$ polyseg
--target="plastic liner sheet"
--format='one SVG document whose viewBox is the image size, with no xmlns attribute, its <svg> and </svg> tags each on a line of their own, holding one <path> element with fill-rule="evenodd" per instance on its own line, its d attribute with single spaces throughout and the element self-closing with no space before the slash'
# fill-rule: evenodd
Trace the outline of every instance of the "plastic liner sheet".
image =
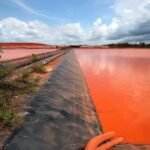
<svg viewBox="0 0 150 150">
<path fill-rule="evenodd" d="M 8 140 L 4 148 L 6 150 L 80 150 L 84 147 L 88 140 L 97 135 L 101 132 L 101 127 L 97 118 L 98 118 L 90 96 L 89 95 L 87 87 L 79 65 L 73 51 L 71 51 L 66 54 L 64 59 L 57 67 L 52 74 L 48 81 L 37 95 L 35 95 L 32 101 L 31 106 L 29 110 L 29 114 L 26 118 L 25 122 L 20 128 L 16 129 L 12 135 Z"/>
</svg>

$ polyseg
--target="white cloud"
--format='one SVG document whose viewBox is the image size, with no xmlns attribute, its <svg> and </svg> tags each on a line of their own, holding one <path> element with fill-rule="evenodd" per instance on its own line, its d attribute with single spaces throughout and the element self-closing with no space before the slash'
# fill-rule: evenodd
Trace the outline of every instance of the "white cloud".
<svg viewBox="0 0 150 150">
<path fill-rule="evenodd" d="M 113 6 L 114 11 L 116 12 L 116 16 L 112 20 L 110 24 L 106 24 L 102 22 L 101 18 L 98 18 L 93 24 L 90 30 L 88 31 L 83 28 L 80 23 L 73 23 L 54 26 L 50 26 L 37 20 L 28 22 L 22 21 L 15 18 L 9 17 L 11 18 L 6 18 L 0 21 L 0 41 L 27 41 L 32 42 L 30 41 L 39 42 L 53 44 L 100 44 L 114 42 L 134 42 L 143 41 L 150 42 L 150 4 L 148 0 L 142 0 L 144 1 L 138 0 L 116 0 L 116 2 Z"/>
<path fill-rule="evenodd" d="M 15 18 L 9 17 L 11 18 L 7 18 L 0 21 L 0 32 L 1 36 L 0 37 L 0 41 L 30 41 L 48 43 L 53 44 L 57 44 L 76 43 L 80 43 L 84 37 L 86 33 L 82 28 L 81 29 L 80 23 L 77 23 L 62 25 L 52 27 L 45 24 L 37 20 L 28 22 L 21 21 Z"/>
<path fill-rule="evenodd" d="M 99 18 L 94 22 L 94 26 L 95 28 L 101 25 L 102 21 L 101 18 Z"/>
<path fill-rule="evenodd" d="M 144 29 L 150 22 L 150 9 L 147 8 L 147 7 L 149 4 L 148 0 L 125 0 L 119 1 L 121 0 L 116 0 L 116 3 L 114 5 L 114 10 L 117 14 L 117 18 L 116 21 L 112 21 L 112 25 L 116 24 L 114 25 L 117 27 L 115 31 L 114 29 L 114 34 L 122 35 L 127 36 L 131 34 L 132 34 L 133 37 L 133 32 L 140 32 L 137 30 L 143 30 L 142 28 L 138 28 L 142 26 Z M 147 31 L 148 32 L 150 32 L 150 26 Z"/>
<path fill-rule="evenodd" d="M 115 0 L 115 2 L 112 8 L 113 8 L 116 13 L 116 17 L 113 18 L 111 23 L 106 25 L 107 24 L 103 24 L 102 22 L 94 28 L 92 30 L 93 35 L 92 36 L 98 39 L 103 39 L 103 41 L 116 42 L 121 41 L 119 42 L 123 41 L 134 42 L 132 41 L 138 42 L 139 40 L 144 41 L 149 41 L 150 43 L 150 4 L 148 0 Z M 142 39 L 139 37 L 143 37 L 143 39 Z"/>
</svg>

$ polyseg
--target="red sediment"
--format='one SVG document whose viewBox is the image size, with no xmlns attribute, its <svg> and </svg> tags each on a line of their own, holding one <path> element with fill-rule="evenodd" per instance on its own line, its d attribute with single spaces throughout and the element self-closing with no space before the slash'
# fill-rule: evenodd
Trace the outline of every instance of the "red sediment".
<svg viewBox="0 0 150 150">
<path fill-rule="evenodd" d="M 49 45 L 45 44 L 37 43 L 0 43 L 0 48 L 10 48 L 8 49 L 13 48 L 56 48 L 56 46 Z"/>
<path fill-rule="evenodd" d="M 150 144 L 150 82 L 150 50 L 138 49 L 139 50 L 134 49 L 116 50 L 118 49 L 98 50 L 91 49 L 93 50 L 79 49 L 81 50 L 76 50 L 77 57 L 81 66 L 83 72 L 91 95 L 103 128 L 105 132 L 112 131 L 116 131 L 118 136 L 124 137 L 124 142 L 134 144 Z"/>
<path fill-rule="evenodd" d="M 33 54 L 40 54 L 49 52 L 56 51 L 56 49 L 10 49 L 12 50 L 8 49 L 3 51 L 5 52 L 1 54 L 0 53 L 1 57 L 0 60 L 2 61 L 6 60 L 10 60 L 18 58 L 26 57 L 27 56 L 31 56 Z"/>
<path fill-rule="evenodd" d="M 57 50 L 55 46 L 46 45 L 46 44 L 30 43 L 0 43 L 0 49 L 1 47 L 3 51 L 4 52 L 0 54 L 1 56 L 0 61 L 9 60 L 20 58 L 28 56 L 31 56 L 33 54 L 39 54 L 55 51 Z"/>
</svg>

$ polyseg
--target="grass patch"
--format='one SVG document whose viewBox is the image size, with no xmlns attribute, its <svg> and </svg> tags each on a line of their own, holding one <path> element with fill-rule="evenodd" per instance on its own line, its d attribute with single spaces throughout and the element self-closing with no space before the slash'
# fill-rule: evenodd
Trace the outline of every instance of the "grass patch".
<svg viewBox="0 0 150 150">
<path fill-rule="evenodd" d="M 13 72 L 14 68 L 11 66 L 0 65 L 0 80 L 4 80 L 4 78 L 9 77 Z"/>
<path fill-rule="evenodd" d="M 15 116 L 15 112 L 10 106 L 10 99 L 12 95 L 12 94 L 9 93 L 11 92 L 6 93 L 6 92 L 1 90 L 0 93 L 1 94 L 0 97 L 0 125 L 4 127 L 7 127 L 12 125 L 12 121 L 13 121 Z"/>
<path fill-rule="evenodd" d="M 37 84 L 39 80 L 39 78 L 33 78 L 31 77 L 31 73 L 27 70 L 23 70 L 21 74 L 21 75 L 18 76 L 15 80 L 11 81 L 11 86 L 12 84 L 15 88 L 16 93 L 17 92 L 16 94 L 27 93 L 28 93 L 32 92 L 36 90 Z"/>
<path fill-rule="evenodd" d="M 6 126 L 9 127 L 7 126 L 12 126 L 12 123 L 14 119 L 15 115 L 15 113 L 13 109 L 7 109 L 9 110 L 1 111 L 0 112 L 0 121 L 2 124 L 2 125 L 6 127 Z"/>
<path fill-rule="evenodd" d="M 32 54 L 32 63 L 34 63 L 38 61 L 38 58 L 36 54 Z"/>
<path fill-rule="evenodd" d="M 14 79 L 9 80 L 5 80 L 5 77 L 9 76 L 12 72 L 11 70 L 10 72 L 10 68 L 5 68 L 6 72 L 2 72 L 0 79 L 0 126 L 4 127 L 11 126 L 14 124 L 17 118 L 16 119 L 16 114 L 14 109 L 11 108 L 13 108 L 12 101 L 14 97 L 14 96 L 18 96 L 23 94 L 30 93 L 36 91 L 38 82 L 40 80 L 37 78 L 33 78 L 31 77 L 31 73 L 27 70 L 23 70 L 19 76 L 18 76 Z"/>
<path fill-rule="evenodd" d="M 34 64 L 32 67 L 32 71 L 37 73 L 41 73 L 42 74 L 47 72 L 45 67 L 43 66 L 45 65 L 38 64 Z"/>
</svg>

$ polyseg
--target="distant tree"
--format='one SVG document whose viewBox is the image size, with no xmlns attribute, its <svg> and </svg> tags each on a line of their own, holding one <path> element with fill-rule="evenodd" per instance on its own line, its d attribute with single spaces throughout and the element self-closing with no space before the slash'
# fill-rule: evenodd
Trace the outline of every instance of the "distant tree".
<svg viewBox="0 0 150 150">
<path fill-rule="evenodd" d="M 140 46 L 143 47 L 145 46 L 145 43 L 144 42 L 140 42 Z"/>
<path fill-rule="evenodd" d="M 140 42 L 138 43 L 120 43 L 112 44 L 108 44 L 109 47 L 114 48 L 130 48 L 128 47 L 133 48 L 150 48 L 150 43 Z"/>
</svg>

